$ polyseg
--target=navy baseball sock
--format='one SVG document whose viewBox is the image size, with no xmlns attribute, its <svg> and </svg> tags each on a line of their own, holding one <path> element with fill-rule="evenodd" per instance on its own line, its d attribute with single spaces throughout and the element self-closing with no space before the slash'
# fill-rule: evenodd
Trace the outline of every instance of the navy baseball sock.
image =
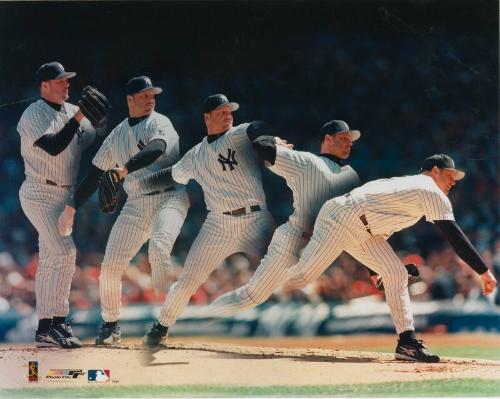
<svg viewBox="0 0 500 399">
<path fill-rule="evenodd" d="M 158 330 L 163 334 L 165 334 L 169 331 L 168 330 L 169 327 L 164 326 L 159 323 L 156 325 L 158 326 Z"/>
<path fill-rule="evenodd" d="M 118 321 L 114 321 L 112 322 L 105 322 L 105 326 L 108 327 L 115 327 L 117 325 Z"/>
<path fill-rule="evenodd" d="M 49 330 L 51 326 L 52 322 L 52 319 L 50 318 L 43 318 L 45 319 L 40 319 L 38 325 L 38 332 L 45 332 Z"/>
<path fill-rule="evenodd" d="M 405 331 L 400 334 L 399 335 L 400 342 L 406 342 L 417 339 L 413 330 L 409 330 Z"/>
<path fill-rule="evenodd" d="M 53 320 L 53 325 L 60 325 L 65 323 L 66 321 L 66 320 L 64 316 L 62 317 L 54 317 Z"/>
</svg>

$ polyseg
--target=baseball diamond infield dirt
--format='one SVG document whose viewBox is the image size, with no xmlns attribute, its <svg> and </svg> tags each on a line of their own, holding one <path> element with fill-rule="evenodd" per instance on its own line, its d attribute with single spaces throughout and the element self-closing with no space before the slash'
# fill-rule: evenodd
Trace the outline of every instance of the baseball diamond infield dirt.
<svg viewBox="0 0 500 399">
<path fill-rule="evenodd" d="M 110 384 L 131 385 L 182 385 L 213 384 L 246 386 L 307 385 L 321 385 L 359 383 L 376 383 L 394 381 L 408 381 L 449 378 L 479 378 L 500 379 L 500 361 L 458 358 L 443 358 L 440 364 L 423 364 L 395 361 L 392 353 L 346 350 L 350 348 L 373 348 L 394 344 L 394 336 L 367 336 L 363 337 L 349 337 L 266 339 L 206 338 L 195 337 L 170 339 L 167 349 L 150 351 L 138 345 L 139 339 L 126 340 L 122 345 L 109 348 L 97 347 L 89 343 L 79 350 L 37 349 L 34 345 L 6 344 L 0 347 L 0 388 L 34 387 L 27 379 L 29 361 L 39 361 L 39 387 L 66 387 L 88 385 L 88 370 L 109 370 Z M 486 336 L 479 339 L 475 336 L 430 336 L 428 340 L 430 347 L 442 344 L 487 346 L 500 349 L 498 336 Z M 80 370 L 85 374 L 72 378 L 48 378 L 49 370 L 69 369 Z"/>
</svg>

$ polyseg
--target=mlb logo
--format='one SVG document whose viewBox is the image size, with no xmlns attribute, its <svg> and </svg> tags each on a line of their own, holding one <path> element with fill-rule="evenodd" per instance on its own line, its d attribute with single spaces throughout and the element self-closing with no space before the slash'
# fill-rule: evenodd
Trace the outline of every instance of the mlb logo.
<svg viewBox="0 0 500 399">
<path fill-rule="evenodd" d="M 88 381 L 91 382 L 109 382 L 110 380 L 110 370 L 98 369 L 94 370 L 88 370 Z"/>
</svg>

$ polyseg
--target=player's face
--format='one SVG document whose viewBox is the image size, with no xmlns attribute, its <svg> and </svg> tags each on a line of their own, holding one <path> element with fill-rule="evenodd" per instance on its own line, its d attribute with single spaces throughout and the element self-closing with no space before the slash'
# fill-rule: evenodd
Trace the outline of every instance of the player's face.
<svg viewBox="0 0 500 399">
<path fill-rule="evenodd" d="M 333 135 L 325 135 L 324 147 L 322 151 L 325 151 L 341 159 L 346 159 L 349 157 L 350 153 L 353 143 L 351 140 L 349 132 L 344 132 L 340 133 L 337 133 Z"/>
<path fill-rule="evenodd" d="M 151 89 L 142 92 L 127 96 L 127 101 L 129 109 L 129 113 L 130 117 L 139 117 L 149 115 L 154 111 L 155 105 L 155 97 L 153 89 Z"/>
<path fill-rule="evenodd" d="M 454 176 L 455 176 L 454 171 L 445 168 L 441 169 L 436 167 L 434 167 L 432 171 L 432 176 L 434 180 L 440 189 L 447 195 L 451 189 L 456 183 Z"/>
<path fill-rule="evenodd" d="M 61 104 L 69 98 L 69 83 L 68 79 L 59 79 L 57 80 L 51 80 L 41 83 L 41 89 L 42 97 L 49 101 L 57 104 Z"/>
<path fill-rule="evenodd" d="M 233 124 L 233 120 L 231 108 L 229 105 L 226 105 L 210 112 L 204 114 L 204 117 L 207 128 L 208 134 L 215 134 L 224 132 L 230 129 Z"/>
</svg>

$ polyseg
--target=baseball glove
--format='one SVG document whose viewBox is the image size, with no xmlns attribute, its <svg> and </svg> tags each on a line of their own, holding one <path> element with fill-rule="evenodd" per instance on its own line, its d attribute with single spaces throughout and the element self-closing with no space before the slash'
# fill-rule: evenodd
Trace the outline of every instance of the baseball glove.
<svg viewBox="0 0 500 399">
<path fill-rule="evenodd" d="M 111 107 L 107 98 L 95 88 L 87 85 L 82 91 L 80 100 L 78 102 L 79 109 L 90 122 L 94 128 L 98 129 L 106 125 L 107 117 Z"/>
<path fill-rule="evenodd" d="M 118 201 L 118 196 L 119 190 L 123 180 L 115 169 L 111 169 L 103 173 L 99 183 L 98 196 L 99 200 L 100 208 L 103 213 L 114 213 L 116 209 Z"/>
<path fill-rule="evenodd" d="M 405 267 L 407 269 L 408 275 L 408 285 L 412 284 L 417 281 L 420 277 L 420 275 L 418 267 L 414 264 L 406 264 Z M 381 291 L 385 291 L 384 290 L 383 280 L 381 276 L 379 276 L 375 284 L 376 288 Z"/>
</svg>

